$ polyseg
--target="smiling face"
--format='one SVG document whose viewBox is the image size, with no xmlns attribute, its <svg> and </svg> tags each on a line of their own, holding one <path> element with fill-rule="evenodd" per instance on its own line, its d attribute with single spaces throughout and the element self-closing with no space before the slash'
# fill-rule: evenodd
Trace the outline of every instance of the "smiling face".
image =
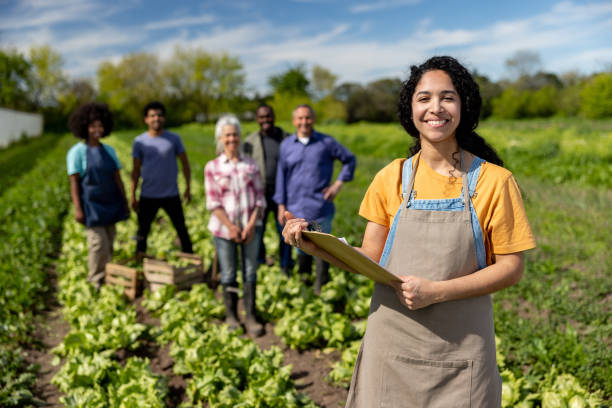
<svg viewBox="0 0 612 408">
<path fill-rule="evenodd" d="M 261 106 L 263 107 L 258 108 L 256 112 L 256 119 L 260 127 L 261 133 L 268 134 L 272 130 L 274 126 L 275 118 L 274 113 L 271 108 L 266 106 Z"/>
<path fill-rule="evenodd" d="M 149 128 L 149 132 L 156 134 L 162 131 L 165 123 L 165 115 L 161 109 L 149 109 L 144 119 L 145 122 Z"/>
<path fill-rule="evenodd" d="M 237 157 L 239 153 L 240 141 L 240 135 L 236 126 L 232 125 L 226 125 L 222 127 L 220 140 L 222 144 L 224 149 L 224 153 L 230 158 Z"/>
<path fill-rule="evenodd" d="M 95 120 L 88 124 L 88 138 L 87 140 L 89 144 L 99 144 L 101 139 L 104 135 L 104 128 L 103 124 L 101 120 Z"/>
<path fill-rule="evenodd" d="M 293 125 L 295 126 L 298 137 L 310 137 L 312 133 L 313 129 L 314 121 L 314 114 L 309 108 L 305 107 L 298 107 L 293 114 Z"/>
<path fill-rule="evenodd" d="M 455 142 L 455 132 L 459 124 L 461 115 L 461 99 L 448 75 L 442 69 L 425 72 L 418 83 L 412 98 L 412 120 L 420 135 L 421 143 L 437 144 L 449 141 Z"/>
</svg>

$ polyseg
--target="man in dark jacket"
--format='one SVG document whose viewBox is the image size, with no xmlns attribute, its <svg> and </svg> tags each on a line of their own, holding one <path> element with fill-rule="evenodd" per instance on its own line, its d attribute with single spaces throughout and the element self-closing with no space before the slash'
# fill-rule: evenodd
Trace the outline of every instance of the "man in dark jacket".
<svg viewBox="0 0 612 408">
<path fill-rule="evenodd" d="M 281 234 L 282 228 L 278 222 L 278 206 L 272 198 L 275 192 L 276 174 L 280 144 L 287 135 L 281 128 L 275 126 L 275 116 L 272 107 L 264 104 L 259 107 L 256 112 L 256 119 L 260 127 L 259 131 L 252 133 L 246 137 L 242 145 L 243 154 L 254 159 L 258 165 L 265 190 L 266 206 L 263 217 L 263 229 L 258 259 L 259 263 L 265 263 L 269 265 L 273 263 L 272 258 L 266 259 L 266 251 L 263 240 L 265 230 L 269 213 L 273 212 L 279 237 L 279 251 L 280 265 L 284 273 L 288 275 L 293 265 L 291 258 L 291 248 L 284 241 Z"/>
</svg>

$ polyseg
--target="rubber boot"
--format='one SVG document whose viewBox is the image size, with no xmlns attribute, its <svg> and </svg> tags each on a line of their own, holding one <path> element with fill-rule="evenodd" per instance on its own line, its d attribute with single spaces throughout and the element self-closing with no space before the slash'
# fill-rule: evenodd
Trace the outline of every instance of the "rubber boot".
<svg viewBox="0 0 612 408">
<path fill-rule="evenodd" d="M 286 266 L 284 266 L 280 269 L 282 269 L 282 273 L 287 277 L 290 277 L 291 275 L 291 269 L 293 268 Z"/>
<path fill-rule="evenodd" d="M 227 285 L 223 285 L 223 297 L 224 303 L 226 310 L 226 315 L 225 322 L 229 327 L 230 330 L 235 330 L 240 327 L 240 323 L 237 314 L 237 301 L 238 297 L 237 288 L 233 286 Z"/>
<path fill-rule="evenodd" d="M 256 318 L 256 282 L 248 282 L 244 284 L 244 306 L 246 314 L 246 324 L 245 324 L 248 335 L 259 337 L 264 334 L 264 330 L 263 325 L 258 322 Z"/>
<path fill-rule="evenodd" d="M 320 295 L 321 290 L 322 286 L 326 284 L 329 280 L 329 263 L 326 262 L 319 258 L 315 258 L 315 263 L 316 275 L 314 289 L 316 295 Z"/>
</svg>

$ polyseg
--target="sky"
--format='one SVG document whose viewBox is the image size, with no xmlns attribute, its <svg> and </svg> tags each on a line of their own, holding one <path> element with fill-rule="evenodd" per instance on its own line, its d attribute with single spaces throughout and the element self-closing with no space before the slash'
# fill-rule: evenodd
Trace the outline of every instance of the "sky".
<svg viewBox="0 0 612 408">
<path fill-rule="evenodd" d="M 163 60 L 171 58 L 175 46 L 202 48 L 210 52 L 225 52 L 240 59 L 246 75 L 248 89 L 265 93 L 269 90 L 268 78 L 298 64 L 304 64 L 309 70 L 315 63 L 326 68 L 338 76 L 338 83 L 350 81 L 364 84 L 385 77 L 405 78 L 410 66 L 421 62 L 433 55 L 453 55 L 469 67 L 496 80 L 510 76 L 504 62 L 517 51 L 537 52 L 541 60 L 541 69 L 559 74 L 570 71 L 588 74 L 610 68 L 612 64 L 612 1 L 486 0 L 461 1 L 447 0 L 430 1 L 422 0 L 286 0 L 282 1 L 236 0 L 181 0 L 169 1 L 147 0 L 0 0 L 0 46 L 26 52 L 33 45 L 49 45 L 63 56 L 65 72 L 74 78 L 95 78 L 97 66 L 104 60 L 116 62 L 129 52 L 147 52 L 156 54 Z"/>
</svg>

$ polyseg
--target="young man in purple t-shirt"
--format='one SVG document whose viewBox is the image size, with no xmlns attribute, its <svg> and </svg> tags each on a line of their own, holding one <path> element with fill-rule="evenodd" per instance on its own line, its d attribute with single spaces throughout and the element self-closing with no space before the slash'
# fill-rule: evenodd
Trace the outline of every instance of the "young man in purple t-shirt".
<svg viewBox="0 0 612 408">
<path fill-rule="evenodd" d="M 181 162 L 186 184 L 184 195 L 185 200 L 189 202 L 191 198 L 190 189 L 190 165 L 180 135 L 164 130 L 165 118 L 165 106 L 159 102 L 151 102 L 143 108 L 144 121 L 148 127 L 147 131 L 136 137 L 132 147 L 133 167 L 131 179 L 131 206 L 138 213 L 137 256 L 143 256 L 147 249 L 147 239 L 151 225 L 160 207 L 168 214 L 181 242 L 182 252 L 192 253 L 192 244 L 186 226 L 177 181 L 178 170 L 177 156 Z M 142 183 L 139 200 L 136 199 L 136 191 L 141 177 Z"/>
</svg>

